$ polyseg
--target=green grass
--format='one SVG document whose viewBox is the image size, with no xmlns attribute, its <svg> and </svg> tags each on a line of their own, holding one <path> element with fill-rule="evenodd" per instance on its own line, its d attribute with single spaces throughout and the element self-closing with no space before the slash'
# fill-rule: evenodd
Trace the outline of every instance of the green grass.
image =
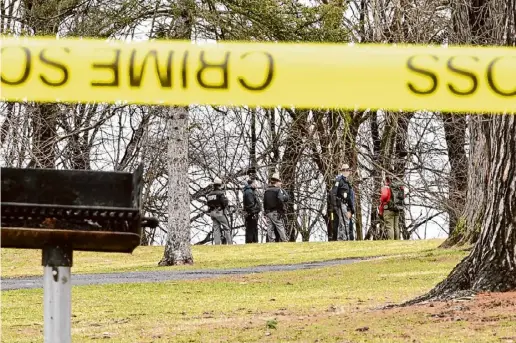
<svg viewBox="0 0 516 343">
<path fill-rule="evenodd" d="M 193 246 L 194 265 L 190 266 L 158 267 L 157 265 L 163 254 L 163 247 L 139 247 L 131 254 L 83 252 L 74 252 L 72 273 L 94 273 L 124 271 L 163 270 L 171 269 L 178 270 L 207 268 L 214 269 L 309 262 L 354 257 L 363 257 L 416 253 L 436 248 L 443 240 L 435 239 L 433 240 L 391 241 L 324 242 L 315 243 L 252 244 L 248 245 L 218 246 Z M 41 250 L 1 249 L 1 277 L 12 277 L 42 275 L 41 256 Z"/>
<path fill-rule="evenodd" d="M 311 270 L 266 273 L 206 280 L 141 284 L 128 284 L 73 287 L 72 328 L 73 342 L 89 342 L 96 338 L 106 342 L 349 342 L 499 342 L 498 338 L 492 335 L 492 330 L 479 332 L 472 330 L 465 322 L 433 323 L 426 313 L 415 311 L 402 316 L 370 310 L 374 306 L 408 299 L 424 292 L 444 278 L 467 252 L 458 250 L 435 250 L 416 254 Z M 42 341 L 42 290 L 18 290 L 2 292 L 2 341 L 20 343 Z M 509 318 L 500 320 L 493 329 L 500 337 L 516 330 L 516 320 Z M 362 332 L 355 329 L 367 326 L 369 330 Z"/>
<path fill-rule="evenodd" d="M 174 281 L 158 283 L 82 286 L 73 288 L 72 327 L 73 342 L 93 342 L 98 339 L 109 343 L 192 342 L 412 342 L 503 342 L 502 337 L 511 337 L 516 330 L 516 314 L 507 313 L 498 317 L 496 321 L 459 321 L 436 319 L 422 309 L 414 308 L 407 310 L 372 310 L 377 306 L 406 300 L 425 292 L 445 277 L 449 272 L 468 252 L 455 249 L 429 249 L 438 245 L 439 241 L 424 242 L 375 242 L 296 244 L 218 247 L 195 247 L 196 266 L 189 268 L 216 268 L 320 260 L 353 256 L 367 256 L 408 253 L 404 255 L 350 264 L 309 270 L 264 273 L 204 280 Z M 16 343 L 41 342 L 43 325 L 42 290 L 2 291 L 2 341 Z M 154 248 L 137 249 L 140 259 L 127 261 L 130 265 L 151 268 L 162 252 Z M 81 254 L 82 261 L 76 260 L 77 270 L 83 264 L 94 261 L 95 254 Z M 127 267 L 116 257 L 110 271 L 119 270 Z M 25 270 L 31 272 L 30 265 L 26 262 Z"/>
</svg>

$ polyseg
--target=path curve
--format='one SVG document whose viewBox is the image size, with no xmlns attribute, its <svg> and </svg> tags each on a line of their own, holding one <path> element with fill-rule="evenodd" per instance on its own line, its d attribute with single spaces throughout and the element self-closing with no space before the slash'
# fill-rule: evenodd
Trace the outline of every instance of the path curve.
<svg viewBox="0 0 516 343">
<path fill-rule="evenodd" d="M 211 278 L 234 275 L 240 275 L 257 273 L 302 270 L 349 264 L 378 258 L 380 257 L 367 257 L 365 258 L 352 258 L 294 264 L 272 265 L 239 268 L 225 269 L 206 269 L 173 271 L 175 270 L 106 273 L 96 274 L 74 274 L 72 269 L 72 286 L 87 285 L 109 284 L 132 283 L 146 283 L 153 282 L 176 281 Z M 9 290 L 43 288 L 43 276 L 35 277 L 2 278 L 1 287 L 2 291 Z"/>
</svg>

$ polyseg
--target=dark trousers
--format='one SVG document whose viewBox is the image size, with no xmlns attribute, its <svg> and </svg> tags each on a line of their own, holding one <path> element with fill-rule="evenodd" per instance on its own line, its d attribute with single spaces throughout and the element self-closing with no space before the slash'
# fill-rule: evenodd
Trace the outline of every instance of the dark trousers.
<svg viewBox="0 0 516 343">
<path fill-rule="evenodd" d="M 245 218 L 245 242 L 246 244 L 251 243 L 258 243 L 258 215 L 256 214 L 254 215 L 247 215 Z"/>
</svg>

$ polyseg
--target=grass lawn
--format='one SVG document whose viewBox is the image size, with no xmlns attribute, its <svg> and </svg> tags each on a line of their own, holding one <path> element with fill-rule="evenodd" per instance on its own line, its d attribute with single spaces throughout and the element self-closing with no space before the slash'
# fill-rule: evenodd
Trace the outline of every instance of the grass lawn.
<svg viewBox="0 0 516 343">
<path fill-rule="evenodd" d="M 364 257 L 410 253 L 415 253 L 435 249 L 443 240 L 436 239 L 432 240 L 390 241 L 323 242 L 311 243 L 253 244 L 249 245 L 215 246 L 193 246 L 194 266 L 157 267 L 157 265 L 163 255 L 164 247 L 139 247 L 131 254 L 83 252 L 74 252 L 72 273 L 95 273 L 123 271 L 204 269 L 215 269 L 310 262 L 353 257 Z M 41 256 L 41 250 L 1 249 L 1 277 L 8 277 L 42 275 Z"/>
<path fill-rule="evenodd" d="M 434 250 L 403 256 L 311 270 L 268 273 L 204 280 L 142 284 L 83 286 L 73 288 L 72 328 L 73 342 L 90 342 L 100 339 L 104 342 L 339 342 L 508 342 L 516 337 L 516 301 L 511 302 L 509 297 L 495 306 L 479 306 L 488 303 L 486 299 L 474 306 L 473 301 L 441 304 L 404 309 L 374 310 L 376 306 L 406 300 L 424 292 L 444 278 L 467 252 L 457 250 Z M 2 291 L 2 341 L 16 343 L 42 341 L 42 290 Z M 203 261 L 201 250 L 207 257 L 224 249 L 216 246 L 213 253 L 204 248 L 195 251 L 198 264 L 204 267 L 223 267 L 223 263 Z M 239 265 L 265 264 L 257 247 L 253 247 L 258 256 L 247 254 L 236 259 Z M 337 258 L 338 243 L 323 244 L 330 253 L 328 258 Z M 233 246 L 224 250 L 232 256 L 239 255 L 231 249 L 244 252 L 244 248 Z M 276 244 L 274 248 L 263 247 L 267 249 L 294 249 L 294 245 Z M 324 260 L 324 253 L 318 250 L 318 244 L 314 244 L 315 255 Z M 377 250 L 391 242 L 375 242 Z M 412 252 L 425 249 L 412 246 Z M 225 266 L 234 266 L 230 260 L 225 262 Z M 359 248 L 348 256 L 356 256 Z M 362 254 L 377 255 L 376 251 Z M 277 260 L 281 263 L 293 261 Z"/>
</svg>

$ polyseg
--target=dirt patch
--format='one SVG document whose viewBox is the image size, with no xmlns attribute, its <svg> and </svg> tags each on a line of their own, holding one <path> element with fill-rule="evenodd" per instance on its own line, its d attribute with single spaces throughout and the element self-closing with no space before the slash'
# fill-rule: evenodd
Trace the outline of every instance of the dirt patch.
<svg viewBox="0 0 516 343">
<path fill-rule="evenodd" d="M 413 315 L 423 316 L 426 322 L 434 323 L 437 327 L 447 323 L 466 322 L 469 330 L 482 331 L 500 327 L 500 322 L 516 322 L 516 292 L 505 292 L 503 293 L 482 293 L 472 297 L 465 297 L 447 301 L 423 303 L 411 306 L 399 308 L 386 309 L 375 311 L 380 316 L 390 316 L 402 317 Z M 500 342 L 511 343 L 516 343 L 516 332 L 511 335 L 497 338 Z"/>
<path fill-rule="evenodd" d="M 395 310 L 401 314 L 405 312 L 415 313 L 413 311 L 421 312 L 423 311 L 428 313 L 430 318 L 437 322 L 446 321 L 458 321 L 462 320 L 472 322 L 484 322 L 497 321 L 501 319 L 516 319 L 516 292 L 507 292 L 503 293 L 482 293 L 472 297 L 466 297 L 448 301 L 425 303 Z"/>
</svg>

